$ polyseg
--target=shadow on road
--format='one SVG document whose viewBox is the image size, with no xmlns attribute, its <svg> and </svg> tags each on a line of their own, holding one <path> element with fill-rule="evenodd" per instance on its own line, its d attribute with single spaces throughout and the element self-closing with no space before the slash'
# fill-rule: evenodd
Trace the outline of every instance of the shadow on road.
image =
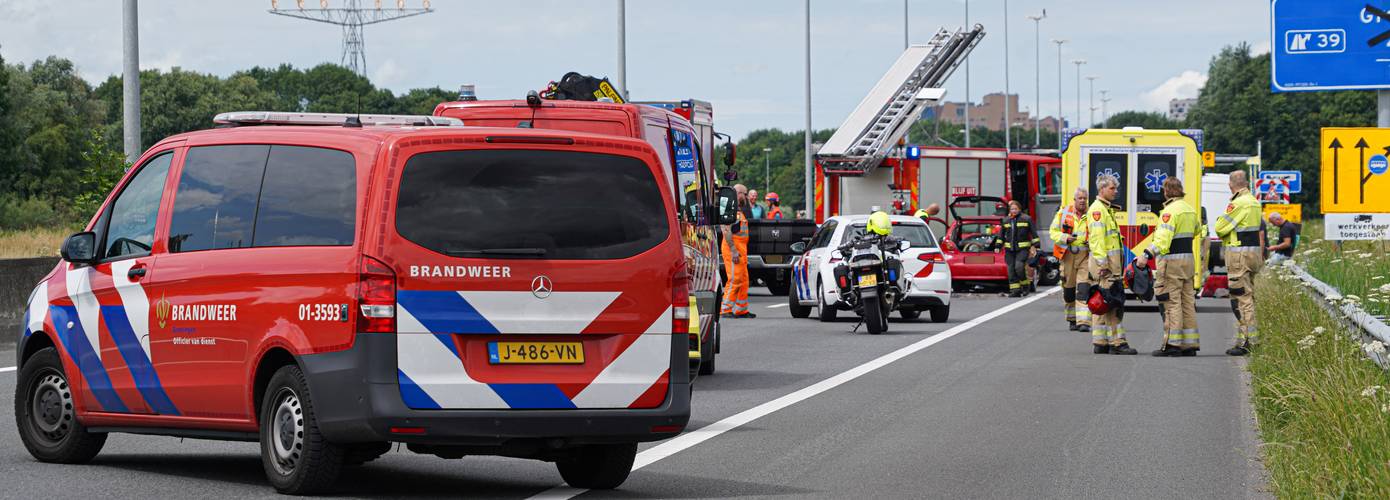
<svg viewBox="0 0 1390 500">
<path fill-rule="evenodd" d="M 723 478 L 639 471 L 635 472 L 627 484 L 618 490 L 612 491 L 592 491 L 585 494 L 584 498 L 697 498 L 765 496 L 792 496 L 803 497 L 812 496 L 823 492 L 783 485 L 738 481 Z M 647 488 L 659 485 L 661 489 Z"/>
</svg>

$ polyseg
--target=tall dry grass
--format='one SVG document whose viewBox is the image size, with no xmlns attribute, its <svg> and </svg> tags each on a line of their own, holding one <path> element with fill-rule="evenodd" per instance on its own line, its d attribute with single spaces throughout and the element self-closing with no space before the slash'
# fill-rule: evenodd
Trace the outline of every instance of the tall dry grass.
<svg viewBox="0 0 1390 500">
<path fill-rule="evenodd" d="M 19 258 L 53 256 L 57 256 L 63 240 L 75 230 L 68 228 L 35 228 L 23 230 L 0 231 L 0 258 Z"/>
</svg>

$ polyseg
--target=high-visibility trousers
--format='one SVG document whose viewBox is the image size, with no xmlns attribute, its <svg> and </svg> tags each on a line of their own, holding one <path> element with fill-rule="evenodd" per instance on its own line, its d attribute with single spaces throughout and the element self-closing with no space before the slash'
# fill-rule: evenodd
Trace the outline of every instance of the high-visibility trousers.
<svg viewBox="0 0 1390 500">
<path fill-rule="evenodd" d="M 748 301 L 749 277 L 746 258 L 737 264 L 733 263 L 730 255 L 726 252 L 723 260 L 728 281 L 725 285 L 721 310 L 721 314 L 747 315 L 749 311 Z"/>
<path fill-rule="evenodd" d="M 1155 298 L 1159 303 L 1163 316 L 1164 345 L 1184 349 L 1200 348 L 1200 337 L 1197 324 L 1195 302 L 1195 296 L 1193 292 L 1194 266 L 1193 253 L 1161 255 L 1156 259 L 1155 274 Z"/>
<path fill-rule="evenodd" d="M 1235 345 L 1254 344 L 1258 337 L 1254 298 L 1254 284 L 1256 276 L 1263 266 L 1262 250 L 1258 247 L 1225 247 L 1224 251 L 1228 274 L 1228 288 L 1230 293 L 1232 308 L 1237 322 Z"/>
<path fill-rule="evenodd" d="M 1010 292 L 1019 292 L 1026 291 L 1030 281 L 1027 274 L 1027 261 L 1029 254 L 1028 248 L 1014 250 L 1005 250 L 1004 253 Z"/>
<path fill-rule="evenodd" d="M 1123 313 L 1123 306 L 1117 308 L 1113 308 L 1104 315 L 1093 315 L 1091 324 L 1092 344 L 1097 345 L 1106 345 L 1117 346 L 1126 344 L 1125 331 L 1121 324 Z M 1107 288 L 1113 286 L 1122 279 L 1123 267 L 1123 254 L 1117 251 L 1112 253 L 1103 263 L 1098 262 L 1087 255 L 1089 276 L 1088 281 L 1095 287 L 1103 287 Z M 1101 272 L 1102 267 L 1109 270 L 1109 274 L 1102 279 Z"/>
<path fill-rule="evenodd" d="M 1085 302 L 1089 297 L 1089 287 L 1081 286 L 1087 283 L 1088 275 L 1087 262 L 1089 258 L 1084 249 L 1081 253 L 1068 251 L 1063 254 L 1060 265 L 1062 277 L 1064 309 L 1066 322 L 1090 325 L 1091 321 L 1091 314 Z"/>
</svg>

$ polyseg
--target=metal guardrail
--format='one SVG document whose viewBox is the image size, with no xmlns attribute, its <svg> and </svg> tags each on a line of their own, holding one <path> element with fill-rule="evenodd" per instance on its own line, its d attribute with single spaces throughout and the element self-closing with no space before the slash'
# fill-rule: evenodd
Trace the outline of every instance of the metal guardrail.
<svg viewBox="0 0 1390 500">
<path fill-rule="evenodd" d="M 1354 301 L 1341 300 L 1343 293 L 1306 272 L 1302 267 L 1295 264 L 1288 266 L 1314 296 L 1324 309 L 1341 318 L 1344 322 L 1361 330 L 1363 339 L 1368 337 L 1390 346 L 1390 326 L 1384 322 L 1385 318 L 1373 315 L 1363 309 Z M 1364 353 L 1383 368 L 1390 369 L 1390 356 L 1369 352 L 1363 349 Z"/>
</svg>

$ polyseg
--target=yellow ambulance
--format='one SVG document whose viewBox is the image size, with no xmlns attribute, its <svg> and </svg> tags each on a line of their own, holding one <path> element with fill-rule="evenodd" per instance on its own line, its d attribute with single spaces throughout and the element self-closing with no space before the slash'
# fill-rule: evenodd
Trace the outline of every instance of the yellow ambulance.
<svg viewBox="0 0 1390 500">
<path fill-rule="evenodd" d="M 1115 203 L 1124 209 L 1124 214 L 1117 218 L 1126 250 L 1126 266 L 1134 257 L 1135 250 L 1146 247 L 1159 223 L 1158 213 L 1163 209 L 1162 183 L 1170 176 L 1182 179 L 1187 202 L 1194 207 L 1201 207 L 1202 149 L 1202 130 L 1148 130 L 1138 127 L 1126 127 L 1122 129 L 1067 129 L 1063 131 L 1062 157 L 1063 161 L 1063 192 L 1065 200 L 1080 186 L 1085 186 L 1092 202 L 1095 198 L 1097 177 L 1110 174 L 1120 180 L 1120 188 Z M 1217 214 L 1208 214 L 1207 222 Z"/>
</svg>

